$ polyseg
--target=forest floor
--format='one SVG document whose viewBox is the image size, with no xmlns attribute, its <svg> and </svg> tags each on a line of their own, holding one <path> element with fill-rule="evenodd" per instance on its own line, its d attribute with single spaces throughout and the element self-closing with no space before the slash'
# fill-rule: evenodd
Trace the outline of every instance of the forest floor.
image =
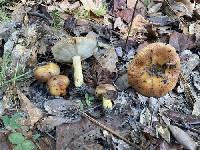
<svg viewBox="0 0 200 150">
<path fill-rule="evenodd" d="M 0 150 L 30 150 L 34 149 L 43 150 L 122 150 L 136 149 L 145 150 L 175 150 L 186 149 L 195 150 L 199 148 L 200 140 L 200 12 L 200 4 L 199 0 L 114 0 L 60 0 L 28 1 L 0 0 L 0 7 L 0 127 Z M 129 81 L 130 79 L 128 71 L 130 63 L 140 51 L 150 44 L 158 42 L 171 45 L 175 49 L 180 62 L 180 73 L 173 88 L 163 95 L 155 96 L 150 92 L 151 96 L 147 97 L 135 87 L 136 83 L 131 86 Z M 147 62 L 149 58 L 145 57 L 141 62 Z M 166 90 L 164 86 L 157 90 Z M 56 76 L 60 74 L 65 76 Z M 103 92 L 105 94 L 97 94 Z"/>
</svg>

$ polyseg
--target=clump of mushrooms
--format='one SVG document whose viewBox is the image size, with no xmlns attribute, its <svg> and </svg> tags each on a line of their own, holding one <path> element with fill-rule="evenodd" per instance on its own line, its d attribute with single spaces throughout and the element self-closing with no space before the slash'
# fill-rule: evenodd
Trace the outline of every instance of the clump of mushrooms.
<svg viewBox="0 0 200 150">
<path fill-rule="evenodd" d="M 54 96 L 65 96 L 66 94 L 66 90 L 69 85 L 70 81 L 68 77 L 64 75 L 59 75 L 60 73 L 60 67 L 56 64 L 52 62 L 45 65 L 37 67 L 34 72 L 35 79 L 41 82 L 47 82 L 47 84 L 50 94 Z"/>
<path fill-rule="evenodd" d="M 76 87 L 80 87 L 84 82 L 83 80 L 83 76 L 82 69 L 81 60 L 91 57 L 97 50 L 97 43 L 96 36 L 89 34 L 85 37 L 76 37 L 64 38 L 57 42 L 52 48 L 52 52 L 56 61 L 60 62 L 73 63 L 74 73 L 74 83 Z"/>
<path fill-rule="evenodd" d="M 145 96 L 152 97 L 159 97 L 163 96 L 173 89 L 175 86 L 178 80 L 180 72 L 180 59 L 177 53 L 176 52 L 175 48 L 170 45 L 167 45 L 163 43 L 152 43 L 141 49 L 130 63 L 128 69 L 128 81 L 131 86 L 137 91 L 143 95 Z"/>
</svg>

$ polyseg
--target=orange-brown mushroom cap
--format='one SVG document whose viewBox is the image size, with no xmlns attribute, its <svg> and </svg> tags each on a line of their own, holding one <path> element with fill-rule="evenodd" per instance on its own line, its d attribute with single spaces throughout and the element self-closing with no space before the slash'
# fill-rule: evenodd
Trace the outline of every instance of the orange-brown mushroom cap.
<svg viewBox="0 0 200 150">
<path fill-rule="evenodd" d="M 180 72 L 180 59 L 174 47 L 170 46 L 163 43 L 152 43 L 141 49 L 131 62 L 130 62 L 128 70 L 128 81 L 131 86 L 137 91 L 143 95 L 145 96 L 152 97 L 160 97 L 166 94 L 174 88 L 178 80 Z"/>
</svg>

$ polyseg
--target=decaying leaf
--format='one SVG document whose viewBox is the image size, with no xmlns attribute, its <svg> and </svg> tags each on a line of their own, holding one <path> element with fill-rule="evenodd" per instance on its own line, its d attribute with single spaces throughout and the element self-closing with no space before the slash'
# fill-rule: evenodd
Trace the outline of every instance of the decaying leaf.
<svg viewBox="0 0 200 150">
<path fill-rule="evenodd" d="M 98 52 L 94 55 L 95 57 L 102 67 L 102 68 L 106 69 L 111 72 L 116 72 L 116 63 L 118 62 L 118 58 L 116 54 L 115 49 L 113 47 L 109 47 L 111 48 L 105 49 L 103 50 Z"/>
<path fill-rule="evenodd" d="M 176 50 L 180 52 L 184 50 L 189 48 L 190 49 L 193 43 L 189 38 L 190 37 L 188 37 L 182 33 L 174 32 L 170 35 L 169 44 L 172 45 L 175 49 L 176 47 Z"/>
<path fill-rule="evenodd" d="M 186 7 L 186 5 L 180 2 L 177 2 L 173 4 L 172 7 L 176 14 L 176 15 L 180 17 L 185 15 L 189 17 L 192 17 L 193 11 L 193 9 L 188 9 L 188 7 Z"/>
<path fill-rule="evenodd" d="M 78 100 L 76 101 L 75 99 L 74 101 L 66 100 L 61 98 L 59 99 L 55 99 L 47 101 L 44 103 L 44 107 L 45 109 L 51 116 L 46 117 L 41 120 L 39 125 L 38 126 L 41 131 L 50 130 L 54 129 L 54 127 L 58 126 L 64 123 L 73 123 L 79 121 L 81 118 L 79 114 L 77 109 L 80 105 L 80 101 Z"/>
<path fill-rule="evenodd" d="M 94 126 L 91 122 L 86 119 L 82 119 L 81 121 L 73 124 L 67 124 L 59 126 L 56 129 L 57 139 L 56 143 L 57 147 L 57 149 L 80 149 L 84 148 L 89 150 L 90 149 L 95 149 L 102 150 L 102 146 L 98 144 L 96 140 L 100 139 L 103 140 L 104 140 L 104 138 L 101 133 L 99 129 Z"/>
<path fill-rule="evenodd" d="M 148 6 L 148 13 L 150 14 L 157 13 L 161 7 L 162 5 L 162 3 L 150 3 Z M 156 16 L 157 16 L 157 15 L 156 14 Z"/>
<path fill-rule="evenodd" d="M 148 19 L 151 23 L 157 26 L 162 26 L 166 27 L 168 25 L 172 24 L 174 21 L 167 16 L 161 15 L 157 15 L 155 16 L 154 14 L 152 17 L 151 15 Z"/>
<path fill-rule="evenodd" d="M 169 128 L 176 140 L 181 144 L 187 149 L 191 150 L 195 150 L 197 149 L 197 145 L 195 141 L 184 131 L 176 126 L 170 125 Z"/>
<path fill-rule="evenodd" d="M 102 13 L 104 13 L 103 11 L 107 11 L 105 10 L 104 10 L 101 8 L 105 7 L 106 9 L 106 3 L 103 2 L 103 0 L 94 0 L 96 1 L 90 0 L 80 0 L 86 10 L 91 11 L 95 13 L 97 13 L 97 12 L 102 9 L 102 10 Z M 104 14 L 101 14 L 103 15 L 104 15 Z"/>
<path fill-rule="evenodd" d="M 130 33 L 130 37 L 132 34 L 132 36 L 136 34 L 138 32 L 143 32 L 143 33 L 147 32 L 145 27 L 148 23 L 148 22 L 143 16 L 139 15 L 135 16 L 132 23 L 132 27 Z"/>
<path fill-rule="evenodd" d="M 160 134 L 163 139 L 165 139 L 169 144 L 170 142 L 170 133 L 167 127 L 165 127 L 161 125 L 160 124 L 157 128 L 158 133 Z"/>
<path fill-rule="evenodd" d="M 196 99 L 196 101 L 193 106 L 193 109 L 192 114 L 198 116 L 200 116 L 200 99 Z"/>
<path fill-rule="evenodd" d="M 183 113 L 176 111 L 168 110 L 164 110 L 162 113 L 169 119 L 173 121 L 179 123 L 177 122 L 182 122 L 186 124 L 195 124 L 199 122 L 200 122 L 200 117 L 193 115 L 187 115 Z M 164 117 L 163 115 L 162 117 Z"/>
<path fill-rule="evenodd" d="M 186 7 L 188 10 L 189 11 L 192 13 L 193 13 L 195 7 L 195 3 L 193 3 L 189 0 L 176 0 L 179 2 L 183 3 Z"/>
<path fill-rule="evenodd" d="M 41 110 L 38 108 L 32 103 L 31 102 L 19 89 L 17 89 L 17 93 L 21 102 L 21 109 L 29 115 L 27 116 L 29 116 L 27 121 L 29 122 L 30 126 L 34 126 L 35 123 L 39 121 L 38 120 L 42 118 L 43 115 Z"/>
<path fill-rule="evenodd" d="M 141 113 L 140 116 L 140 123 L 147 126 L 150 126 L 152 118 L 151 119 L 152 116 L 150 110 L 148 108 L 144 108 Z"/>
<path fill-rule="evenodd" d="M 11 148 L 7 139 L 6 133 L 5 135 L 2 131 L 2 133 L 0 133 L 0 149 L 3 150 L 10 150 Z"/>
<path fill-rule="evenodd" d="M 120 30 L 125 28 L 125 25 L 119 16 L 118 19 L 117 17 L 114 24 L 114 28 L 116 28 L 120 29 Z"/>
<path fill-rule="evenodd" d="M 117 17 L 119 17 L 123 20 L 128 23 L 130 23 L 132 18 L 131 15 L 132 17 L 133 10 L 131 9 L 121 9 L 123 10 L 117 11 L 116 15 L 117 13 Z"/>
<path fill-rule="evenodd" d="M 49 117 L 42 118 L 42 119 L 38 125 L 37 126 L 38 129 L 43 132 L 46 131 L 50 131 L 54 129 L 55 127 L 60 125 L 64 123 L 66 123 L 66 119 L 59 116 L 47 116 Z"/>
<path fill-rule="evenodd" d="M 93 0 L 80 0 L 86 10 L 88 10 L 88 11 L 93 9 L 97 7 L 96 6 Z"/>
<path fill-rule="evenodd" d="M 133 9 L 136 3 L 136 0 L 127 0 L 127 7 L 131 9 L 132 7 Z"/>
<path fill-rule="evenodd" d="M 199 41 L 200 39 L 200 21 L 196 21 L 195 23 L 190 24 L 189 29 L 189 34 L 191 35 L 195 35 L 197 41 Z"/>
<path fill-rule="evenodd" d="M 157 139 L 156 141 L 151 143 L 150 150 L 182 150 L 183 148 L 184 147 L 178 144 L 172 143 L 167 143 L 167 142 L 163 140 Z"/>
<path fill-rule="evenodd" d="M 49 100 L 44 103 L 44 107 L 47 112 L 52 115 L 58 116 L 65 117 L 66 120 L 67 118 L 67 117 L 72 119 L 76 119 L 80 117 L 78 114 L 78 109 L 80 105 L 80 100 L 76 100 L 70 101 L 72 100 L 67 100 L 61 98 L 57 99 Z"/>
<path fill-rule="evenodd" d="M 193 53 L 189 50 L 183 50 L 185 51 L 181 52 L 180 56 L 181 60 L 181 68 L 183 73 L 186 79 L 188 76 L 189 76 L 193 69 L 197 67 L 200 63 L 200 59 L 198 55 L 194 53 Z"/>
</svg>

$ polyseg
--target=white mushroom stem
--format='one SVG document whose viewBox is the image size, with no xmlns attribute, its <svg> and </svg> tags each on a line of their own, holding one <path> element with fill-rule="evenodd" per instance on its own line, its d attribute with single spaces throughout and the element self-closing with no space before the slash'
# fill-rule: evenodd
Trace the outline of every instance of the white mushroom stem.
<svg viewBox="0 0 200 150">
<path fill-rule="evenodd" d="M 84 83 L 83 78 L 82 68 L 81 61 L 81 56 L 75 56 L 71 59 L 73 59 L 73 63 L 74 73 L 74 83 L 76 87 L 79 87 Z"/>
</svg>

